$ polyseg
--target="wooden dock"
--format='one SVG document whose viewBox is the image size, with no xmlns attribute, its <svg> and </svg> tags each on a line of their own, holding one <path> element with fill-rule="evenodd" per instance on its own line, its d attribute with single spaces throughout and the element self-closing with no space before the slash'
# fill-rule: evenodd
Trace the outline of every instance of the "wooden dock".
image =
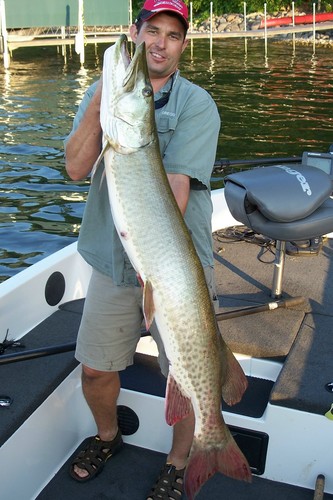
<svg viewBox="0 0 333 500">
<path fill-rule="evenodd" d="M 2 56 L 4 68 L 8 68 L 13 51 L 19 48 L 28 47 L 39 47 L 54 46 L 61 47 L 62 54 L 66 58 L 66 46 L 75 46 L 75 51 L 80 57 L 80 63 L 84 64 L 85 52 L 85 45 L 90 44 L 109 44 L 114 42 L 121 32 L 128 34 L 129 26 L 133 21 L 132 0 L 99 0 L 97 10 L 92 3 L 81 0 L 57 0 L 57 2 L 34 0 L 25 3 L 20 0 L 0 0 L 0 56 Z M 246 29 L 246 6 L 243 15 L 245 29 L 235 31 L 228 23 L 229 31 L 211 31 L 214 25 L 213 18 L 213 12 L 211 12 L 209 24 L 211 28 L 202 32 L 192 30 L 193 24 L 191 15 L 191 27 L 188 33 L 188 39 L 210 39 L 211 43 L 216 39 L 239 38 L 263 38 L 286 37 L 291 34 L 301 34 L 310 33 L 310 38 L 316 44 L 316 32 L 333 30 L 333 21 L 318 22 L 316 18 L 316 10 L 313 6 L 313 22 L 308 24 L 284 25 L 279 27 L 267 28 L 266 3 L 264 19 L 266 19 L 264 28 L 258 29 Z"/>
<path fill-rule="evenodd" d="M 210 37 L 214 39 L 231 38 L 259 38 L 272 37 L 291 34 L 308 33 L 314 30 L 313 25 L 300 25 L 296 26 L 288 26 L 273 28 L 242 31 L 204 32 L 188 32 L 187 38 L 192 39 L 206 39 Z M 39 35 L 35 37 L 29 36 L 8 35 L 8 47 L 11 52 L 16 49 L 22 47 L 58 46 L 65 45 L 75 45 L 75 33 L 63 38 L 60 35 L 48 36 Z M 88 32 L 84 33 L 84 44 L 107 44 L 114 43 L 120 35 L 119 31 L 115 32 Z M 333 30 L 333 22 L 325 22 L 316 24 L 315 31 L 326 31 Z M 122 32 L 129 36 L 128 27 Z"/>
<path fill-rule="evenodd" d="M 26 47 L 41 47 L 54 46 L 61 47 L 64 56 L 66 52 L 66 46 L 75 46 L 75 50 L 80 56 L 80 63 L 84 64 L 84 47 L 88 44 L 113 44 L 122 32 L 129 36 L 127 25 L 122 31 L 89 31 L 82 33 L 78 40 L 79 33 L 59 34 L 59 33 L 43 35 L 43 34 L 25 36 L 25 35 L 8 34 L 7 41 L 8 52 L 7 56 L 2 52 L 4 68 L 9 68 L 10 57 L 15 49 Z M 286 26 L 266 29 L 261 29 L 242 31 L 202 32 L 195 32 L 189 31 L 187 35 L 188 39 L 209 39 L 212 41 L 216 39 L 239 38 L 251 38 L 264 39 L 285 36 L 292 34 L 298 34 L 316 32 L 333 30 L 333 22 L 324 22 L 316 24 L 315 28 L 311 25 Z M 315 37 L 312 37 L 314 43 L 316 42 Z"/>
</svg>

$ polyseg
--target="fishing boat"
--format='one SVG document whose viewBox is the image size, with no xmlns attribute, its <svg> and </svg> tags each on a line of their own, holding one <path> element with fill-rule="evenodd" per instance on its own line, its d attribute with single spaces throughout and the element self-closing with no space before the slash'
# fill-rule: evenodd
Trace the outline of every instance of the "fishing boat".
<svg viewBox="0 0 333 500">
<path fill-rule="evenodd" d="M 332 321 L 333 243 L 328 233 L 316 247 L 311 241 L 292 247 L 285 257 L 283 288 L 280 298 L 272 297 L 272 279 L 276 249 L 276 241 L 247 227 L 231 213 L 226 187 L 212 191 L 215 270 L 220 306 L 217 316 L 223 336 L 232 349 L 247 375 L 249 386 L 241 402 L 231 408 L 222 403 L 223 416 L 248 460 L 254 477 L 251 485 L 216 474 L 201 489 L 197 500 L 273 498 L 277 500 L 333 499 L 333 391 L 333 352 Z M 164 419 L 164 403 L 165 381 L 159 371 L 154 342 L 143 328 L 134 364 L 121 373 L 122 388 L 119 400 L 118 415 L 125 442 L 124 450 L 107 463 L 102 474 L 92 481 L 82 484 L 73 480 L 68 473 L 71 460 L 86 438 L 96 433 L 95 424 L 81 392 L 80 367 L 74 357 L 74 347 L 91 270 L 81 257 L 74 242 L 0 284 L 1 366 L 0 413 L 0 480 L 2 500 L 104 499 L 121 500 L 143 500 L 155 480 L 170 447 L 171 431 Z"/>
<path fill-rule="evenodd" d="M 333 12 L 326 12 L 324 13 L 316 13 L 315 15 L 309 14 L 297 15 L 293 17 L 289 16 L 283 17 L 279 17 L 267 19 L 263 19 L 260 24 L 259 28 L 263 28 L 266 26 L 267 28 L 293 24 L 294 23 L 295 25 L 304 24 L 319 23 L 333 20 Z"/>
</svg>

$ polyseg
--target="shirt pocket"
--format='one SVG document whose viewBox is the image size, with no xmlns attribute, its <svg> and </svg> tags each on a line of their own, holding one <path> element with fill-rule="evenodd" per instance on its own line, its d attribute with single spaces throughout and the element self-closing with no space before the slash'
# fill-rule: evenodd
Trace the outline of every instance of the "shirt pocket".
<svg viewBox="0 0 333 500">
<path fill-rule="evenodd" d="M 161 155 L 163 156 L 166 150 L 175 130 L 177 126 L 178 121 L 177 117 L 173 116 L 166 116 L 164 115 L 158 119 L 157 124 L 157 128 L 160 146 Z"/>
</svg>

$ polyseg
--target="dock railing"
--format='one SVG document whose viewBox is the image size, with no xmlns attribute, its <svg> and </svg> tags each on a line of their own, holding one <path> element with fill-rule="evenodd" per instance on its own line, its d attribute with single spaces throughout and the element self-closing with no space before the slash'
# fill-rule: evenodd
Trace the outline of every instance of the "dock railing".
<svg viewBox="0 0 333 500">
<path fill-rule="evenodd" d="M 84 48 L 87 43 L 98 43 L 103 36 L 100 31 L 100 27 L 108 26 L 107 37 L 117 37 L 124 26 L 127 31 L 131 20 L 132 11 L 131 0 L 99 0 L 97 7 L 95 2 L 84 2 L 84 0 L 58 0 L 54 2 L 42 0 L 30 0 L 24 3 L 20 0 L 0 0 L 0 51 L 3 57 L 4 68 L 9 68 L 11 54 L 16 49 L 20 47 L 46 46 L 51 45 L 65 47 L 72 44 L 80 57 L 80 63 L 84 63 Z"/>
<path fill-rule="evenodd" d="M 3 64 L 5 68 L 9 68 L 11 53 L 19 47 L 56 46 L 61 48 L 62 55 L 66 58 L 66 47 L 73 46 L 80 59 L 80 63 L 84 65 L 85 55 L 85 45 L 90 44 L 111 43 L 115 41 L 121 32 L 128 34 L 129 26 L 132 22 L 132 0 L 123 1 L 115 0 L 99 0 L 97 9 L 82 0 L 57 0 L 57 2 L 48 2 L 40 0 L 31 0 L 27 3 L 22 4 L 21 0 L 0 0 L 0 53 L 3 58 Z M 291 20 L 287 25 L 285 16 L 280 18 L 282 24 L 271 27 L 272 17 L 267 12 L 267 4 L 263 3 L 263 13 L 260 13 L 261 22 L 250 23 L 252 14 L 247 15 L 247 5 L 245 1 L 243 13 L 238 15 L 243 20 L 236 28 L 224 30 L 217 29 L 214 20 L 218 17 L 214 10 L 214 3 L 210 2 L 210 17 L 206 23 L 207 28 L 203 30 L 194 28 L 192 1 L 189 5 L 190 23 L 188 38 L 210 38 L 212 48 L 213 39 L 220 38 L 241 37 L 246 38 L 264 38 L 266 45 L 268 37 L 294 34 L 312 33 L 313 44 L 316 44 L 316 32 L 333 30 L 333 13 L 331 13 L 331 21 L 321 22 L 320 14 L 316 13 L 316 6 L 314 2 L 312 14 L 306 16 L 306 24 L 295 24 L 294 1 L 292 5 Z M 302 23 L 302 18 L 297 20 Z"/>
</svg>

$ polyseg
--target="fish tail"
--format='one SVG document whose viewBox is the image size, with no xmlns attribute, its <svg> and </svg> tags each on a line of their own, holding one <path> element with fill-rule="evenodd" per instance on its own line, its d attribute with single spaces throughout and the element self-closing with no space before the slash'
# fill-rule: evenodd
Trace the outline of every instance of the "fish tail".
<svg viewBox="0 0 333 500">
<path fill-rule="evenodd" d="M 232 352 L 228 346 L 222 341 L 224 345 L 222 346 L 224 363 L 226 365 L 226 369 L 224 374 L 222 386 L 222 396 L 224 400 L 227 404 L 231 406 L 237 403 L 241 400 L 244 393 L 248 385 L 248 382 L 242 368 Z"/>
<path fill-rule="evenodd" d="M 228 442 L 215 447 L 209 449 L 201 447 L 195 437 L 193 442 L 188 464 L 186 468 L 185 479 L 184 483 L 185 490 L 188 500 L 193 500 L 204 483 L 218 471 L 226 476 L 242 481 L 251 482 L 252 476 L 250 468 L 246 459 L 234 440 L 231 436 Z"/>
</svg>

